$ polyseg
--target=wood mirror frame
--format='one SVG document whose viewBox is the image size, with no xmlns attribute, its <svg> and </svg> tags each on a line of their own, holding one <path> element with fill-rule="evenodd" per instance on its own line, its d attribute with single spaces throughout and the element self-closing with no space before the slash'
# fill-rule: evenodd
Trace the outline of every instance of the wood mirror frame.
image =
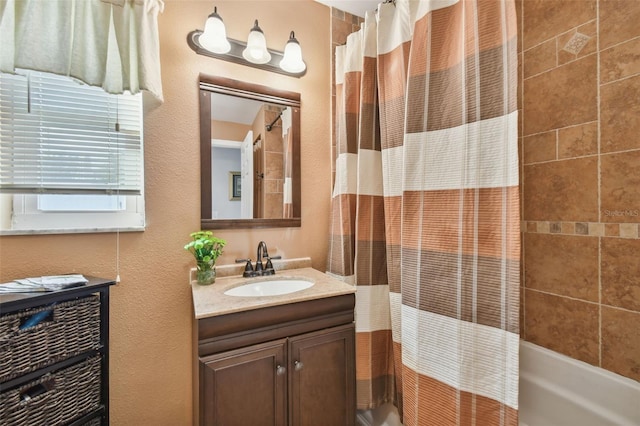
<svg viewBox="0 0 640 426">
<path fill-rule="evenodd" d="M 301 185 L 300 162 L 300 94 L 264 86 L 221 77 L 208 76 L 200 74 L 199 78 L 200 134 L 201 207 L 201 229 L 235 229 L 258 228 L 294 227 L 301 227 Z M 291 218 L 226 219 L 212 219 L 212 164 L 211 93 L 218 93 L 266 102 L 291 107 L 292 111 L 292 204 L 293 213 Z"/>
</svg>

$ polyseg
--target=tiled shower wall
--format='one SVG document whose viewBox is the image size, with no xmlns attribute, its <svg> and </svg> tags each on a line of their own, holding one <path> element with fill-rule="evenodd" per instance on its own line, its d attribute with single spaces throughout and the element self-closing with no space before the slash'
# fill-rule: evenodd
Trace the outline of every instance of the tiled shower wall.
<svg viewBox="0 0 640 426">
<path fill-rule="evenodd" d="M 522 334 L 526 340 L 636 380 L 640 378 L 640 0 L 518 0 L 520 81 L 519 91 L 523 229 Z"/>
</svg>

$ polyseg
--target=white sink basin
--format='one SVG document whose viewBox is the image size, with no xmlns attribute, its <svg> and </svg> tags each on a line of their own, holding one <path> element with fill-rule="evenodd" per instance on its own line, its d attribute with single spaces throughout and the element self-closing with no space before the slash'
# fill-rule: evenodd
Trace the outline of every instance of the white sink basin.
<svg viewBox="0 0 640 426">
<path fill-rule="evenodd" d="M 272 296 L 288 294 L 310 288 L 314 283 L 310 281 L 299 279 L 276 279 L 272 280 L 266 280 L 253 282 L 232 288 L 224 292 L 225 295 L 241 297 L 249 297 Z"/>
</svg>

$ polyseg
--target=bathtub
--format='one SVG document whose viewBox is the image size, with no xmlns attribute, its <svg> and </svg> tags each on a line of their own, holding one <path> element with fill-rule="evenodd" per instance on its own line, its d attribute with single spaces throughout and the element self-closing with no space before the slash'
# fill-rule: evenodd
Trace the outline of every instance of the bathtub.
<svg viewBox="0 0 640 426">
<path fill-rule="evenodd" d="M 640 426 L 640 383 L 536 345 L 520 340 L 519 426 Z M 388 404 L 375 410 L 359 411 L 356 426 L 402 426 L 394 406 Z"/>
<path fill-rule="evenodd" d="M 623 425 L 635 426 L 640 425 L 640 383 L 605 370 L 571 358 L 528 342 L 521 341 L 520 350 L 519 426 L 569 426 L 573 425 L 588 426 Z"/>
</svg>

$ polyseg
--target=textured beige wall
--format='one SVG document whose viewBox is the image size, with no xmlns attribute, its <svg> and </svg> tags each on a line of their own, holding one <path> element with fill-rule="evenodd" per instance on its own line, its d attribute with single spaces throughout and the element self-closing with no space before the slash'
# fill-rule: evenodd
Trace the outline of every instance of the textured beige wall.
<svg viewBox="0 0 640 426">
<path fill-rule="evenodd" d="M 302 228 L 224 231 L 215 234 L 229 241 L 221 262 L 226 263 L 238 257 L 254 257 L 257 241 L 266 240 L 271 253 L 286 257 L 311 256 L 316 269 L 324 269 L 329 219 L 331 166 L 329 141 L 330 85 L 329 9 L 310 0 L 290 1 L 217 1 L 216 5 L 227 26 L 229 37 L 245 40 L 254 18 L 258 18 L 271 48 L 282 50 L 291 30 L 295 30 L 309 68 L 305 77 L 297 79 L 196 55 L 187 45 L 186 36 L 190 30 L 203 27 L 206 17 L 212 10 L 213 2 L 165 0 L 165 10 L 159 19 L 163 84 L 165 101 L 161 106 L 147 109 L 145 116 L 145 155 L 147 228 L 145 232 L 121 234 L 119 246 L 121 283 L 111 290 L 111 425 L 190 425 L 193 419 L 192 370 L 192 306 L 187 274 L 193 262 L 182 248 L 190 232 L 199 229 L 199 177 L 198 74 L 203 73 L 274 86 L 302 93 Z M 117 259 L 117 235 L 105 234 L 14 236 L 0 238 L 0 281 L 19 277 L 72 272 L 115 278 Z"/>
<path fill-rule="evenodd" d="M 243 141 L 248 131 L 251 130 L 251 126 L 241 124 L 232 122 L 211 120 L 211 125 L 212 139 L 217 139 L 235 141 Z"/>
</svg>

